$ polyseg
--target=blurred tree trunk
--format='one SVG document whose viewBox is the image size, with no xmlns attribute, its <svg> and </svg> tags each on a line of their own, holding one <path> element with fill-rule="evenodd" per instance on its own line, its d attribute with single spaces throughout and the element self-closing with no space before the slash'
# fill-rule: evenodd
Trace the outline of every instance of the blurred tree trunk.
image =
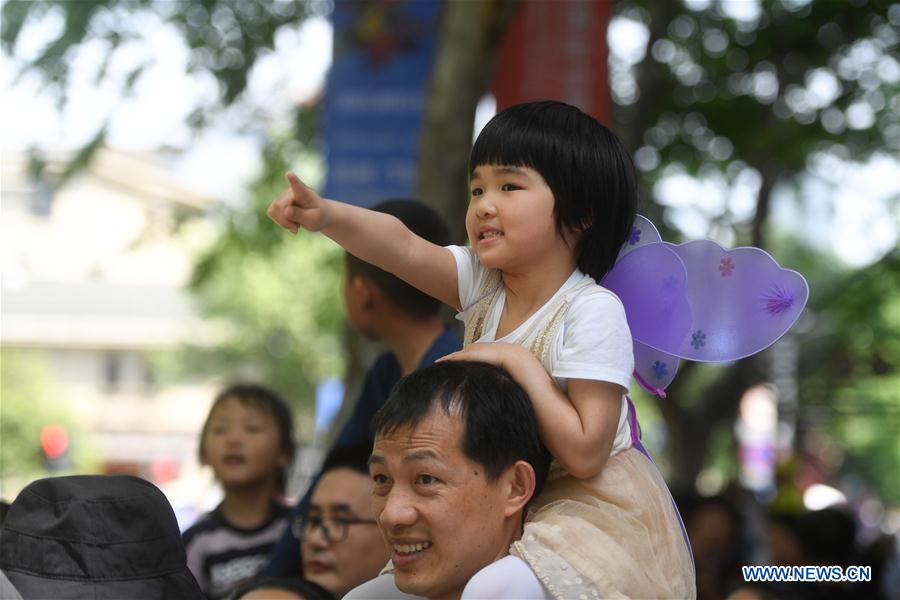
<svg viewBox="0 0 900 600">
<path fill-rule="evenodd" d="M 644 132 L 654 125 L 659 115 L 659 104 L 672 94 L 673 85 L 671 79 L 665 76 L 659 63 L 650 58 L 650 50 L 656 41 L 664 37 L 672 19 L 679 11 L 677 4 L 672 2 L 652 2 L 646 7 L 650 14 L 648 26 L 649 34 L 647 56 L 636 66 L 636 76 L 640 97 L 636 103 L 630 106 L 621 106 L 613 103 L 617 123 L 612 127 L 628 149 L 633 153 L 642 145 Z"/>
<path fill-rule="evenodd" d="M 679 370 L 679 376 L 667 390 L 667 399 L 657 398 L 657 403 L 666 424 L 668 439 L 665 455 L 670 468 L 667 479 L 671 487 L 676 490 L 693 490 L 697 477 L 704 466 L 709 455 L 709 446 L 713 433 L 719 426 L 732 424 L 736 418 L 740 399 L 746 389 L 766 379 L 758 358 L 752 357 L 738 362 L 724 369 L 720 377 L 697 392 L 695 397 L 688 397 L 691 378 L 687 374 L 696 368 L 696 363 L 683 363 Z"/>
<path fill-rule="evenodd" d="M 671 467 L 669 482 L 673 488 L 681 490 L 692 490 L 709 454 L 709 446 L 716 428 L 723 424 L 732 424 L 736 420 L 741 397 L 748 388 L 767 379 L 768 374 L 764 364 L 768 350 L 759 355 L 742 360 L 724 369 L 719 377 L 700 391 L 697 398 L 686 398 L 685 384 L 691 380 L 686 374 L 695 367 L 695 363 L 683 363 L 678 377 L 669 388 L 665 399 L 656 399 L 667 426 L 669 441 L 666 454 Z M 783 168 L 774 160 L 764 157 L 754 157 L 760 159 L 751 161 L 750 165 L 760 173 L 762 179 L 756 201 L 756 208 L 752 223 L 751 244 L 762 249 L 765 244 L 765 228 L 769 214 L 771 193 L 783 172 Z"/>
<path fill-rule="evenodd" d="M 442 12 L 437 52 L 424 114 L 419 163 L 418 197 L 441 214 L 451 227 L 452 239 L 459 244 L 465 241 L 464 220 L 468 194 L 467 162 L 472 140 L 475 110 L 479 100 L 487 90 L 490 82 L 497 46 L 515 10 L 517 0 L 495 0 L 476 2 L 448 0 Z M 345 378 L 345 400 L 325 443 L 331 444 L 355 405 L 365 372 L 385 346 L 366 340 L 352 328 L 348 328 L 344 338 L 348 361 Z M 448 322 L 457 324 L 447 312 Z"/>
<path fill-rule="evenodd" d="M 767 379 L 763 354 L 739 361 L 731 366 L 722 368 L 722 373 L 716 380 L 700 390 L 696 398 L 688 398 L 689 372 L 696 368 L 696 363 L 683 362 L 679 370 L 679 375 L 668 388 L 666 398 L 655 398 L 665 422 L 668 433 L 666 456 L 671 468 L 668 479 L 671 486 L 679 490 L 692 490 L 709 454 L 709 446 L 716 428 L 721 425 L 734 423 L 737 416 L 740 399 L 746 389 Z M 752 245 L 762 248 L 765 242 L 765 227 L 769 212 L 771 193 L 781 174 L 776 163 L 751 164 L 763 176 L 756 200 L 756 209 L 752 224 Z"/>
<path fill-rule="evenodd" d="M 702 388 L 694 399 L 687 397 L 691 392 L 687 389 L 691 379 L 688 374 L 696 368 L 696 363 L 683 362 L 679 370 L 679 375 L 668 388 L 666 398 L 655 398 L 665 422 L 668 433 L 666 457 L 671 467 L 668 479 L 673 488 L 681 490 L 694 489 L 695 482 L 709 455 L 709 445 L 716 428 L 723 424 L 733 423 L 737 416 L 740 399 L 746 389 L 767 379 L 763 354 L 737 361 L 734 365 L 722 368 L 722 373 L 716 380 Z M 763 247 L 765 239 L 764 231 L 769 212 L 769 198 L 779 175 L 777 166 L 769 164 L 753 165 L 763 176 L 757 198 L 757 206 L 752 226 L 752 244 L 758 247 Z"/>
<path fill-rule="evenodd" d="M 475 111 L 478 103 L 489 87 L 498 46 L 517 6 L 516 0 L 492 0 L 481 2 L 451 1 L 444 3 L 438 48 L 427 103 L 424 113 L 419 164 L 418 197 L 445 217 L 451 228 L 452 238 L 459 243 L 465 242 L 464 218 L 467 206 L 468 182 L 467 161 L 472 142 Z"/>
<path fill-rule="evenodd" d="M 696 369 L 696 363 L 682 361 L 678 376 L 668 388 L 666 398 L 655 398 L 666 427 L 668 440 L 664 453 L 670 468 L 667 481 L 676 490 L 693 490 L 698 475 L 704 467 L 710 452 L 709 445 L 715 430 L 721 425 L 734 423 L 741 396 L 748 387 L 763 380 L 765 376 L 759 358 L 750 358 L 721 369 L 720 375 L 711 383 L 699 389 L 691 385 L 691 372 Z M 675 92 L 676 82 L 667 72 L 667 67 L 652 58 L 651 51 L 657 41 L 667 36 L 670 23 L 682 10 L 676 3 L 663 2 L 644 5 L 649 12 L 647 55 L 635 68 L 640 97 L 632 106 L 616 106 L 616 132 L 632 153 L 646 143 L 644 135 L 656 122 Z M 758 170 L 762 177 L 752 229 L 752 243 L 761 247 L 764 241 L 764 230 L 769 211 L 769 196 L 782 171 L 770 158 L 757 157 L 761 160 L 751 160 L 750 166 Z M 648 198 L 653 194 L 647 189 L 648 199 L 641 203 L 640 212 L 655 222 L 666 237 L 667 229 L 662 219 L 663 208 Z"/>
</svg>

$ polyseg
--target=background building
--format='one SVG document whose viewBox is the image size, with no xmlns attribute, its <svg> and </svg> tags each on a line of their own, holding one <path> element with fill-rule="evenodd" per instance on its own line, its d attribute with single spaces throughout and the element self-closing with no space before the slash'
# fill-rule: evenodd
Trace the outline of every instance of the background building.
<svg viewBox="0 0 900 600">
<path fill-rule="evenodd" d="M 105 149 L 98 152 L 89 166 L 57 187 L 62 161 L 72 157 L 51 155 L 40 177 L 29 176 L 29 159 L 24 155 L 4 156 L 2 163 L 2 224 L 0 228 L 0 254 L 3 258 L 1 345 L 5 355 L 40 364 L 55 394 L 77 416 L 79 437 L 70 441 L 89 451 L 99 472 L 137 474 L 160 484 L 176 485 L 180 477 L 196 471 L 196 438 L 219 382 L 187 373 L 177 366 L 181 344 L 212 345 L 215 333 L 201 321 L 186 288 L 194 255 L 208 243 L 216 231 L 205 216 L 215 200 L 179 183 L 149 155 L 128 154 Z M 4 496 L 10 496 L 18 490 L 5 489 Z"/>
</svg>

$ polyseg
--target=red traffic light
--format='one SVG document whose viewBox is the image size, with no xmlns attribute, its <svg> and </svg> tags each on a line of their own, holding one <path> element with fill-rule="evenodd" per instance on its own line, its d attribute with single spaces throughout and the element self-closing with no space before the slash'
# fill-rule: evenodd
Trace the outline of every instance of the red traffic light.
<svg viewBox="0 0 900 600">
<path fill-rule="evenodd" d="M 64 454 L 68 447 L 68 435 L 64 427 L 57 425 L 46 425 L 41 429 L 40 436 L 40 441 L 41 447 L 46 457 L 50 459 L 54 459 L 58 458 Z"/>
</svg>

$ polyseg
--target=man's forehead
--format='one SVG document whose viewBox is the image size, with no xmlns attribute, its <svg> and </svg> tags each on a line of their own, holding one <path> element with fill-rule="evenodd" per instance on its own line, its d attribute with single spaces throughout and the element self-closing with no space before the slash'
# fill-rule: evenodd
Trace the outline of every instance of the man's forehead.
<svg viewBox="0 0 900 600">
<path fill-rule="evenodd" d="M 371 481 L 368 475 L 348 468 L 338 468 L 327 471 L 319 481 L 314 491 L 310 502 L 322 508 L 328 508 L 332 505 L 343 504 L 355 507 L 362 502 L 367 502 L 371 492 Z"/>
<path fill-rule="evenodd" d="M 406 425 L 398 427 L 389 432 L 376 435 L 372 457 L 393 457 L 409 460 L 447 459 L 459 453 L 463 425 L 460 416 L 446 414 L 442 411 L 433 410 L 414 427 Z"/>
</svg>

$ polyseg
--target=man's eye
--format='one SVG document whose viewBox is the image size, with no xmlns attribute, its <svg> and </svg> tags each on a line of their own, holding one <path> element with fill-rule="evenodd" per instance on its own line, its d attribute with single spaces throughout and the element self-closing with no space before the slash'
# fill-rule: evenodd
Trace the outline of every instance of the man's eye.
<svg viewBox="0 0 900 600">
<path fill-rule="evenodd" d="M 386 475 L 377 473 L 372 476 L 373 482 L 377 485 L 385 485 L 388 483 L 388 479 Z"/>
<path fill-rule="evenodd" d="M 501 191 L 507 192 L 521 189 L 520 187 L 514 184 L 510 183 L 506 183 L 501 186 Z"/>
<path fill-rule="evenodd" d="M 417 477 L 417 483 L 425 485 L 432 485 L 440 481 L 435 477 L 431 475 L 427 474 L 422 474 Z"/>
<path fill-rule="evenodd" d="M 484 191 L 480 188 L 473 188 L 471 191 L 471 196 L 480 196 L 483 192 Z"/>
<path fill-rule="evenodd" d="M 311 516 L 307 518 L 307 522 L 311 528 L 315 528 L 321 526 L 323 520 L 321 516 Z"/>
</svg>

